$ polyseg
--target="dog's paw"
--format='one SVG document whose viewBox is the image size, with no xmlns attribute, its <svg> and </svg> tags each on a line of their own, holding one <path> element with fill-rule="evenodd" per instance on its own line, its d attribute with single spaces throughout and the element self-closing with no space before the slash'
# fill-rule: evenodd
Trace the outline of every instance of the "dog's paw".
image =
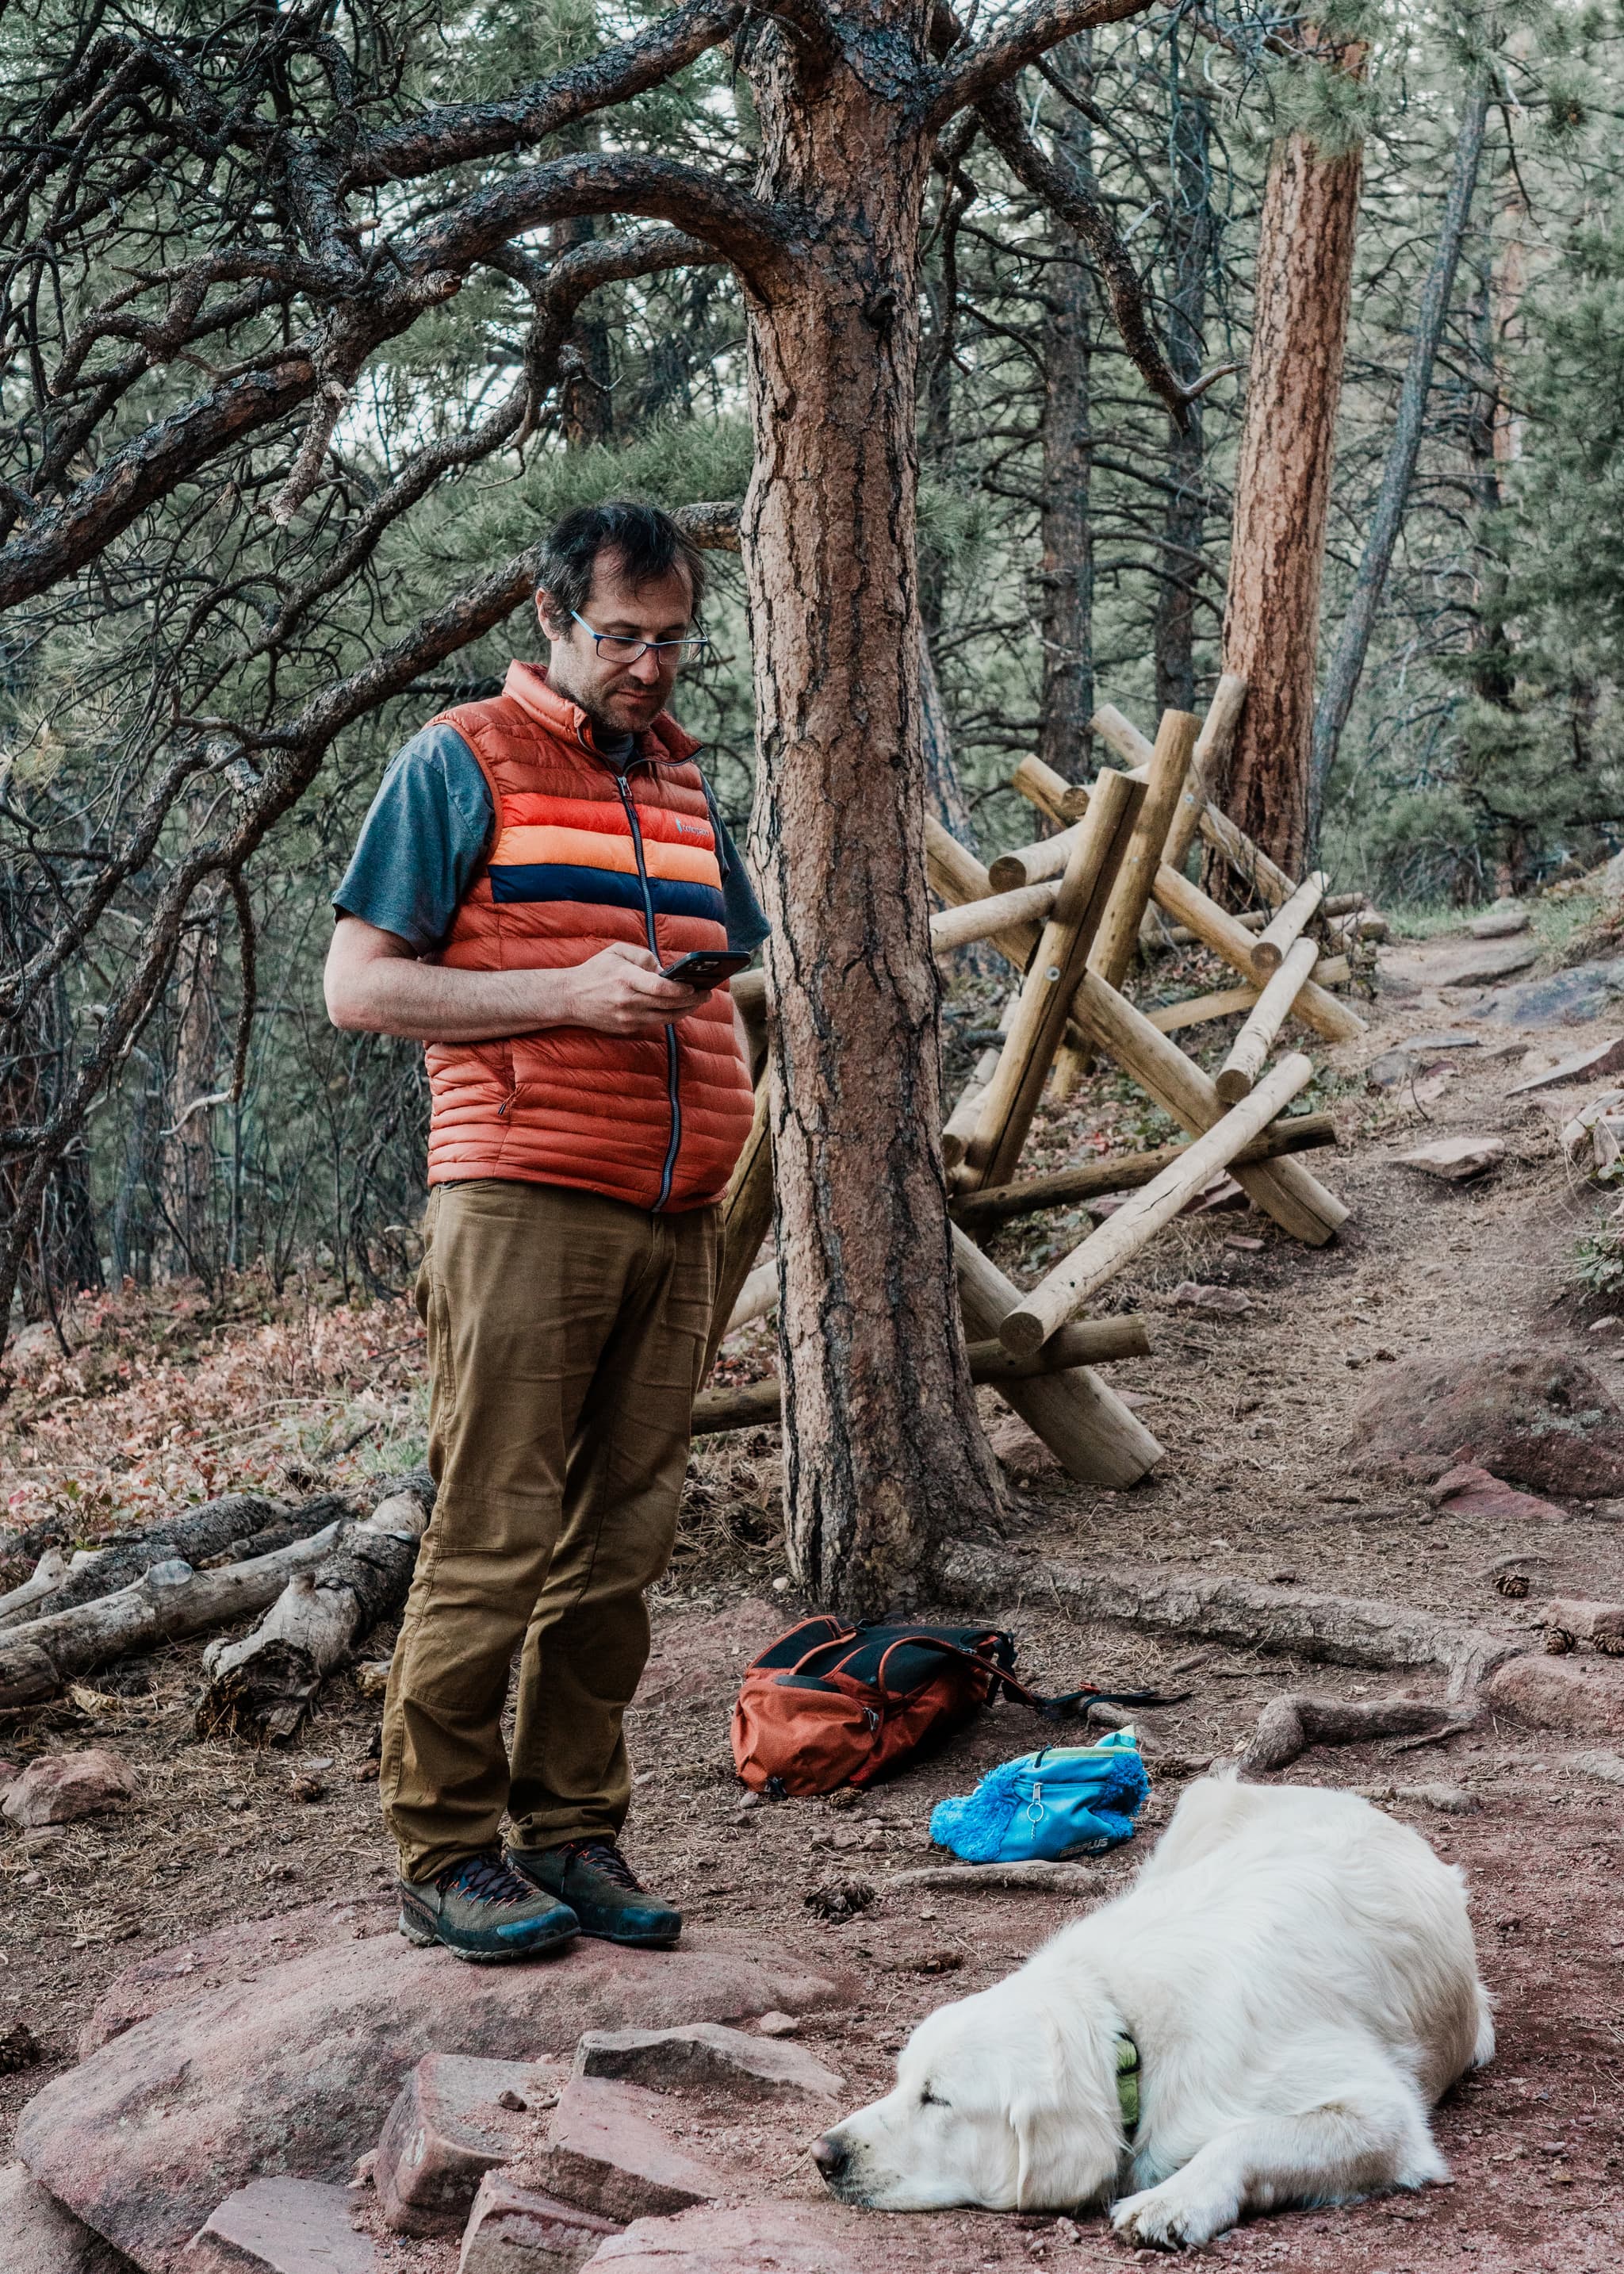
<svg viewBox="0 0 1624 2274">
<path fill-rule="evenodd" d="M 1116 2202 L 1111 2211 L 1112 2228 L 1119 2240 L 1137 2247 L 1155 2246 L 1170 2249 L 1199 2247 L 1234 2223 L 1235 2209 L 1229 2202 L 1219 2204 L 1180 2184 L 1177 2175 L 1155 2187 Z"/>
</svg>

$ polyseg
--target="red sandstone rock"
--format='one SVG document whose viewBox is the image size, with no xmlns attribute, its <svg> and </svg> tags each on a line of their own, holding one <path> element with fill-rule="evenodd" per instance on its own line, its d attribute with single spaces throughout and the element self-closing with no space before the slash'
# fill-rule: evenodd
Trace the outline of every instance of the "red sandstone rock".
<svg viewBox="0 0 1624 2274">
<path fill-rule="evenodd" d="M 845 2081 L 804 2048 L 710 2022 L 663 2030 L 635 2029 L 586 2032 L 578 2044 L 574 2070 L 577 2076 L 614 2079 L 660 2089 L 714 2085 L 754 2100 L 781 2095 L 838 2096 Z"/>
<path fill-rule="evenodd" d="M 753 1933 L 695 1927 L 675 1952 L 635 1951 L 586 1937 L 552 1960 L 505 1968 L 470 1969 L 440 1948 L 419 1952 L 392 1934 L 315 1951 L 276 1967 L 256 1963 L 265 1928 L 244 1927 L 241 1977 L 136 2023 L 72 2071 L 51 2080 L 21 2114 L 17 2145 L 38 2180 L 151 2274 L 178 2274 L 184 2242 L 223 2198 L 258 2175 L 287 2170 L 339 2183 L 377 2139 L 402 2082 L 425 2053 L 446 2051 L 479 2056 L 570 2052 L 584 2029 L 736 2019 L 769 2010 L 852 2004 L 861 1995 L 856 1977 L 817 1972 Z"/>
<path fill-rule="evenodd" d="M 46 1756 L 32 1763 L 11 1783 L 0 1805 L 0 1812 L 19 1827 L 27 1828 L 70 1822 L 120 1806 L 136 1796 L 137 1785 L 127 1766 L 103 1748 L 88 1748 L 75 1752 Z"/>
<path fill-rule="evenodd" d="M 605 2244 L 588 2263 L 592 2274 L 871 2274 L 885 2263 L 891 2221 L 825 2202 L 775 2202 L 752 2204 L 725 2210 L 698 2210 L 673 2218 L 641 2218 L 621 2235 Z"/>
<path fill-rule="evenodd" d="M 79 2033 L 76 2048 L 81 2060 L 129 2028 L 171 2007 L 192 2001 L 207 1991 L 241 1983 L 267 1969 L 316 1951 L 395 1930 L 398 1899 L 367 1892 L 342 1900 L 300 1907 L 268 1920 L 234 1924 L 146 1957 L 116 1975 Z"/>
<path fill-rule="evenodd" d="M 1520 1491 L 1479 1467 L 1463 1465 L 1449 1470 L 1429 1489 L 1427 1496 L 1433 1504 L 1455 1515 L 1483 1517 L 1506 1522 L 1563 1520 L 1567 1512 L 1555 1504 Z"/>
<path fill-rule="evenodd" d="M 1575 1655 L 1555 1656 L 1542 1653 L 1516 1658 L 1499 1669 L 1486 1687 L 1493 1706 L 1536 1727 L 1579 1736 L 1624 1736 L 1624 1667 L 1613 1660 Z"/>
<path fill-rule="evenodd" d="M 621 2231 L 614 2223 L 594 2213 L 517 2185 L 503 2172 L 492 2171 L 483 2179 L 466 2226 L 457 2274 L 574 2274 L 605 2241 Z"/>
<path fill-rule="evenodd" d="M 350 2226 L 353 2199 L 347 2188 L 284 2177 L 255 2180 L 219 2205 L 188 2246 L 179 2263 L 187 2274 L 376 2274 L 380 2262 L 373 2241 Z"/>
<path fill-rule="evenodd" d="M 78 2220 L 34 2181 L 22 2163 L 0 2165 L 0 2261 L 8 2274 L 134 2274 L 131 2262 Z"/>
<path fill-rule="evenodd" d="M 398 2232 L 416 2235 L 450 2234 L 462 2230 L 485 2174 L 512 2160 L 531 2139 L 537 2122 L 526 2111 L 544 2109 L 554 2103 L 568 2075 L 561 2062 L 520 2063 L 437 2053 L 422 2059 L 404 2083 L 386 2123 L 371 2172 L 386 2223 Z"/>
<path fill-rule="evenodd" d="M 633 2086 L 595 2079 L 574 2078 L 560 2097 L 546 2144 L 524 2169 L 527 2178 L 533 2170 L 546 2189 L 617 2222 L 674 2213 L 716 2199 L 729 2190 L 727 2175 L 671 2141 L 658 2119 L 670 2112 L 656 2095 Z"/>
<path fill-rule="evenodd" d="M 1353 1411 L 1350 1449 L 1362 1464 L 1428 1478 L 1461 1461 L 1475 1464 L 1507 1480 L 1538 1490 L 1593 1498 L 1624 1494 L 1624 1414 L 1593 1371 L 1561 1352 L 1533 1345 L 1489 1346 L 1441 1356 L 1418 1352 L 1387 1367 Z"/>
</svg>

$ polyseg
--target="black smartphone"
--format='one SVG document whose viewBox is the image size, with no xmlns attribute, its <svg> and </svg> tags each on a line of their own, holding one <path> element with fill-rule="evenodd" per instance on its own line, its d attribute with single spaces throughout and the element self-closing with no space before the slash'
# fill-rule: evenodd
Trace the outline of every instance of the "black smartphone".
<svg viewBox="0 0 1624 2274">
<path fill-rule="evenodd" d="M 749 954 L 728 951 L 699 951 L 683 957 L 669 967 L 662 968 L 660 975 L 667 979 L 698 988 L 713 988 L 723 983 L 748 966 L 751 959 Z"/>
</svg>

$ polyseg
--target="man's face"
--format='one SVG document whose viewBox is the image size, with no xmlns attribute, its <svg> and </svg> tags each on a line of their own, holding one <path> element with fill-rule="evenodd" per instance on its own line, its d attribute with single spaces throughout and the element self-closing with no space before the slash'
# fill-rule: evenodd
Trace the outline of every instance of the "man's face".
<svg viewBox="0 0 1624 2274">
<path fill-rule="evenodd" d="M 558 611 L 550 593 L 538 594 L 538 613 L 551 645 L 549 682 L 578 704 L 593 721 L 617 734 L 643 732 L 665 707 L 680 667 L 674 650 L 647 652 L 634 662 L 599 654 L 587 629 Z M 580 612 L 594 632 L 613 638 L 653 643 L 680 639 L 690 631 L 692 600 L 686 574 L 679 567 L 654 582 L 635 586 L 624 576 L 618 554 L 607 549 L 598 554 L 588 603 Z"/>
</svg>

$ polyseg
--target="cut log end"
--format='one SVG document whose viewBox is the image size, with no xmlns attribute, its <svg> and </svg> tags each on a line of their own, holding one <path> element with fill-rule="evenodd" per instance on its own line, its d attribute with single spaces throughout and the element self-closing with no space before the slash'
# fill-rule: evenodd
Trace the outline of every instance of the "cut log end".
<svg viewBox="0 0 1624 2274">
<path fill-rule="evenodd" d="M 999 1323 L 999 1339 L 1012 1356 L 1021 1359 L 1031 1358 L 1041 1348 L 1048 1337 L 1048 1330 L 1042 1319 L 1037 1314 L 1018 1307 L 1008 1314 Z"/>
<path fill-rule="evenodd" d="M 1226 1106 L 1235 1106 L 1251 1095 L 1254 1086 L 1252 1076 L 1242 1067 L 1226 1066 L 1219 1071 L 1214 1084 L 1218 1096 Z"/>
</svg>

